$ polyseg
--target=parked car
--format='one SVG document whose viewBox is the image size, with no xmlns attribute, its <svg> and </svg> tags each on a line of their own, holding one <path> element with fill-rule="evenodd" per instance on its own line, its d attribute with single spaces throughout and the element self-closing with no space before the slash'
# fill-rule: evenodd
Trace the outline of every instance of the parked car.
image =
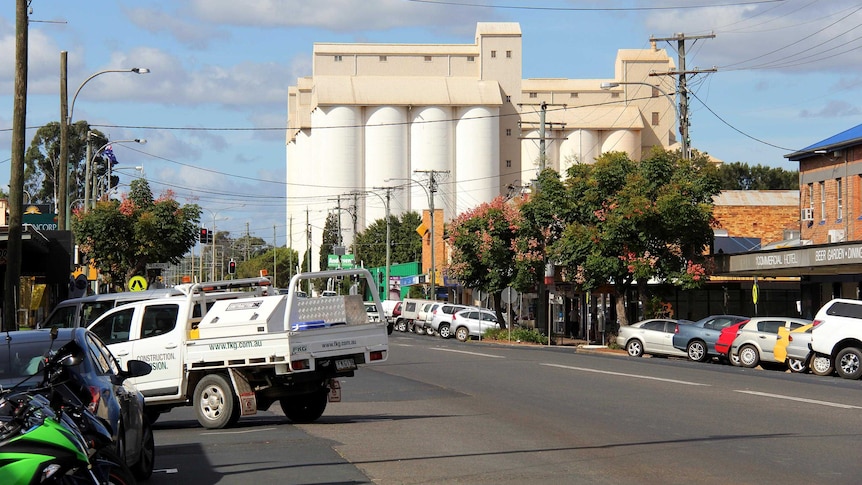
<svg viewBox="0 0 862 485">
<path fill-rule="evenodd" d="M 432 335 L 435 333 L 430 324 L 433 317 L 434 311 L 443 303 L 437 302 L 433 302 L 423 306 L 422 310 L 419 311 L 417 317 L 417 322 L 414 323 L 414 331 L 418 333 L 424 333 L 428 335 Z"/>
<path fill-rule="evenodd" d="M 433 315 L 429 325 L 441 338 L 447 339 L 452 336 L 451 326 L 452 316 L 455 312 L 473 307 L 458 304 L 444 303 L 436 308 L 433 312 Z"/>
<path fill-rule="evenodd" d="M 677 349 L 685 351 L 689 359 L 700 362 L 704 362 L 712 356 L 718 355 L 715 349 L 715 344 L 720 334 L 721 330 L 728 326 L 748 319 L 748 317 L 733 315 L 712 315 L 690 324 L 678 324 L 675 328 L 675 333 L 673 339 L 673 346 Z"/>
<path fill-rule="evenodd" d="M 415 331 L 414 326 L 419 317 L 418 313 L 422 308 L 425 305 L 433 302 L 429 300 L 421 299 L 405 298 L 402 303 L 398 308 L 400 312 L 395 321 L 395 329 L 403 332 L 408 331 Z"/>
<path fill-rule="evenodd" d="M 127 378 L 144 376 L 151 371 L 151 366 L 143 361 L 133 360 L 128 361 L 128 370 L 123 370 L 106 346 L 96 335 L 84 328 L 58 328 L 56 340 L 52 341 L 51 330 L 12 331 L 4 334 L 4 344 L 0 349 L 0 386 L 6 389 L 16 386 L 23 388 L 35 387 L 42 381 L 41 362 L 52 352 L 57 351 L 66 345 L 76 345 L 85 352 L 81 363 L 67 368 L 70 372 L 67 388 L 97 416 L 105 421 L 112 431 L 117 454 L 121 456 L 138 479 L 146 479 L 152 474 L 155 455 L 153 433 L 144 413 L 144 397 Z"/>
<path fill-rule="evenodd" d="M 833 299 L 825 304 L 817 313 L 814 318 L 810 344 L 812 351 L 821 356 L 828 357 L 840 377 L 848 379 L 859 379 L 862 375 L 862 301 L 847 299 Z"/>
<path fill-rule="evenodd" d="M 645 354 L 680 356 L 685 357 L 686 353 L 673 347 L 672 340 L 678 320 L 666 319 L 648 319 L 629 325 L 620 327 L 616 340 L 618 345 L 626 349 L 629 356 L 640 357 Z"/>
<path fill-rule="evenodd" d="M 741 325 L 731 346 L 730 355 L 737 356 L 741 367 L 754 368 L 762 362 L 780 362 L 775 358 L 774 350 L 778 335 L 778 328 L 792 330 L 811 323 L 810 320 L 791 317 L 754 317 Z"/>
<path fill-rule="evenodd" d="M 823 376 L 830 375 L 835 371 L 830 357 L 821 354 L 817 354 L 811 350 L 810 346 L 813 324 L 809 324 L 788 333 L 786 339 L 787 343 L 785 349 L 786 357 L 785 361 L 789 369 L 793 372 L 805 372 L 810 370 L 812 374 Z M 776 354 L 777 356 L 779 346 L 776 346 Z"/>
<path fill-rule="evenodd" d="M 380 315 L 379 310 L 375 302 L 364 302 L 364 307 L 369 321 L 374 322 L 380 321 Z"/>
<path fill-rule="evenodd" d="M 496 314 L 491 310 L 476 308 L 469 308 L 458 311 L 452 315 L 451 328 L 455 329 L 453 333 L 456 339 L 462 342 L 468 341 L 471 337 L 480 337 L 486 330 L 500 328 Z"/>
<path fill-rule="evenodd" d="M 740 326 L 747 322 L 745 319 L 744 321 L 736 323 L 722 329 L 717 340 L 715 345 L 716 351 L 720 356 L 727 358 L 732 365 L 739 366 L 739 360 L 737 356 L 731 355 L 730 348 L 733 341 L 736 337 Z"/>
</svg>

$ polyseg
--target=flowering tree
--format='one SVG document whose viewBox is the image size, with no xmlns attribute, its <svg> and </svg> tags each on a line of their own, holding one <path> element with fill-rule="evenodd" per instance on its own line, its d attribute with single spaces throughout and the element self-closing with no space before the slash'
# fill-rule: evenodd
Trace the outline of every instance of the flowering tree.
<svg viewBox="0 0 862 485">
<path fill-rule="evenodd" d="M 523 222 L 517 203 L 507 203 L 504 198 L 498 197 L 490 203 L 485 203 L 461 214 L 448 225 L 449 242 L 451 246 L 450 262 L 445 269 L 449 275 L 465 286 L 486 291 L 494 296 L 495 306 L 499 321 L 504 322 L 500 297 L 503 290 L 515 282 L 519 271 L 528 265 L 529 261 L 542 255 L 534 250 L 517 251 L 517 241 Z"/>
<path fill-rule="evenodd" d="M 155 201 L 146 179 L 137 179 L 132 182 L 129 195 L 121 200 L 103 200 L 98 202 L 94 208 L 87 212 L 77 211 L 72 217 L 72 228 L 80 249 L 96 266 L 114 288 L 122 288 L 132 276 L 145 274 L 146 264 L 157 262 L 177 263 L 194 244 L 198 234 L 200 208 L 194 204 L 180 206 L 169 191 Z"/>
<path fill-rule="evenodd" d="M 698 155 L 691 160 L 682 160 L 678 154 L 656 149 L 644 160 L 635 163 L 623 152 L 604 153 L 594 164 L 572 166 L 565 181 L 574 205 L 573 216 L 566 226 L 561 238 L 548 251 L 573 274 L 576 282 L 585 289 L 593 289 L 608 282 L 613 285 L 617 299 L 617 313 L 621 324 L 628 324 L 624 296 L 630 287 L 636 282 L 642 303 L 647 304 L 646 283 L 653 278 L 666 281 L 688 288 L 697 287 L 705 281 L 709 271 L 704 251 L 712 241 L 712 199 L 719 191 L 715 170 L 706 157 Z"/>
</svg>

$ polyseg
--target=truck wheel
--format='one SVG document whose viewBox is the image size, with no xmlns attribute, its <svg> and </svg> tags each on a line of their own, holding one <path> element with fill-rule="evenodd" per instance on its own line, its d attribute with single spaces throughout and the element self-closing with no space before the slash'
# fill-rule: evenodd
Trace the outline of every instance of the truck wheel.
<svg viewBox="0 0 862 485">
<path fill-rule="evenodd" d="M 316 421 L 324 412 L 327 405 L 327 399 L 328 393 L 325 389 L 322 391 L 318 391 L 311 394 L 281 399 L 280 404 L 285 415 L 291 422 L 298 424 L 310 423 Z"/>
<path fill-rule="evenodd" d="M 854 347 L 847 347 L 839 352 L 836 356 L 835 361 L 835 369 L 839 376 L 845 379 L 851 379 L 855 380 L 862 377 L 862 350 Z"/>
<path fill-rule="evenodd" d="M 210 374 L 201 379 L 195 388 L 194 405 L 197 419 L 202 426 L 209 429 L 221 429 L 230 425 L 235 412 L 240 408 L 233 393 L 232 386 L 227 378 L 218 374 Z"/>
</svg>

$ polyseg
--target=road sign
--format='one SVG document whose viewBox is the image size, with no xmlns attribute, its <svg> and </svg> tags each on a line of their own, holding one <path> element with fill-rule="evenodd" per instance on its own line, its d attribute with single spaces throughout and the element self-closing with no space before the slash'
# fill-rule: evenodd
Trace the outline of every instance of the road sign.
<svg viewBox="0 0 862 485">
<path fill-rule="evenodd" d="M 756 281 L 755 281 L 752 287 L 752 300 L 755 305 L 758 303 L 759 291 L 758 285 Z"/>
<path fill-rule="evenodd" d="M 148 286 L 148 282 L 144 277 L 140 276 L 133 276 L 129 281 L 129 291 L 142 291 L 146 290 Z"/>
</svg>

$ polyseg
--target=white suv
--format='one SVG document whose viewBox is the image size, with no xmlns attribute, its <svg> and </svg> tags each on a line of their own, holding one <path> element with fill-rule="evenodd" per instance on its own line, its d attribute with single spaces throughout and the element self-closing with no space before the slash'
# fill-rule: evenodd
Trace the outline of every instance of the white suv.
<svg viewBox="0 0 862 485">
<path fill-rule="evenodd" d="M 447 339 L 451 337 L 453 333 L 451 329 L 452 316 L 455 312 L 473 307 L 465 305 L 445 303 L 439 306 L 433 311 L 433 315 L 429 325 L 441 338 Z"/>
<path fill-rule="evenodd" d="M 817 313 L 813 322 L 810 345 L 813 353 L 828 356 L 833 364 L 837 373 L 843 378 L 850 379 L 859 379 L 862 375 L 862 301 L 849 299 L 833 299 L 824 305 Z"/>
</svg>

